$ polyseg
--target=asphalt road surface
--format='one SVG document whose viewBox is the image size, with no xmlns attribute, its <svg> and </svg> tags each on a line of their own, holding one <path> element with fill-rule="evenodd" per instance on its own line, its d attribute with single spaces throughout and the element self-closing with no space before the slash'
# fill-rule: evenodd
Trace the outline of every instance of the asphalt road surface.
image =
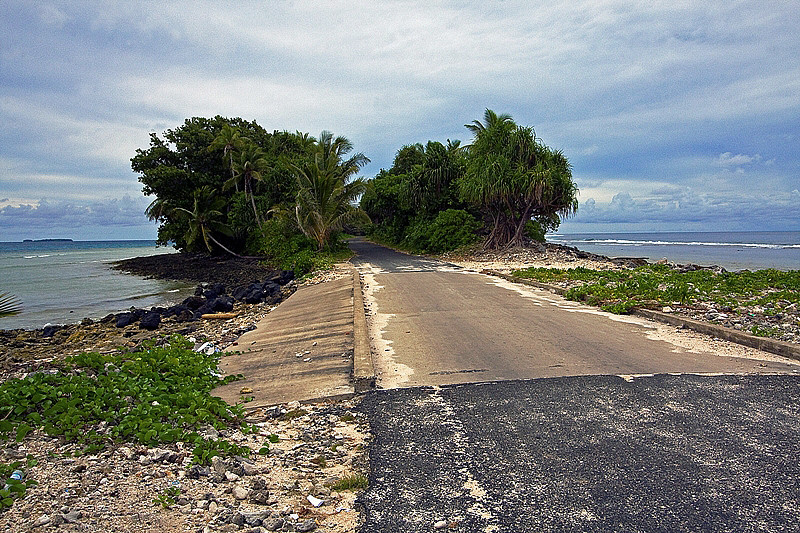
<svg viewBox="0 0 800 533">
<path fill-rule="evenodd" d="M 587 376 L 374 391 L 361 404 L 370 419 L 374 438 L 370 445 L 370 486 L 361 498 L 366 518 L 361 532 L 433 532 L 437 523 L 448 531 L 481 532 L 773 532 L 800 530 L 800 377 L 781 375 L 722 376 L 662 375 L 626 381 L 616 376 Z"/>
<path fill-rule="evenodd" d="M 387 375 L 379 376 L 379 385 L 404 387 L 372 391 L 361 404 L 371 423 L 369 488 L 359 497 L 366 516 L 361 532 L 463 531 L 468 532 L 763 532 L 800 531 L 800 378 L 797 365 L 690 352 L 664 341 L 650 339 L 647 323 L 608 315 L 539 291 L 525 290 L 442 263 L 408 256 L 356 240 L 350 245 L 359 254 L 353 261 L 365 276 L 376 344 Z M 696 375 L 701 372 L 733 375 Z"/>
<path fill-rule="evenodd" d="M 452 265 L 404 254 L 361 240 L 353 240 L 349 246 L 358 253 L 353 262 L 366 278 L 368 311 L 383 330 L 374 332 L 379 386 L 412 386 L 574 375 L 606 375 L 664 373 L 715 373 L 790 372 L 799 370 L 798 364 L 764 361 L 688 351 L 667 342 L 648 338 L 653 329 L 643 319 L 615 316 L 563 299 L 548 292 L 522 287 L 481 274 L 466 272 Z"/>
</svg>

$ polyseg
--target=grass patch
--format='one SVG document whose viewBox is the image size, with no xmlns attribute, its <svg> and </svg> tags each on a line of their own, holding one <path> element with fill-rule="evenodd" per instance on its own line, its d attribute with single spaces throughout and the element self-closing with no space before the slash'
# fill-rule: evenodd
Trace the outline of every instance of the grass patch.
<svg viewBox="0 0 800 533">
<path fill-rule="evenodd" d="M 800 304 L 800 271 L 789 271 L 767 270 L 717 273 L 709 270 L 700 270 L 684 273 L 673 270 L 665 265 L 646 265 L 631 270 L 603 271 L 583 268 L 565 269 L 531 268 L 512 272 L 515 277 L 549 283 L 569 281 L 582 283 L 568 290 L 565 296 L 569 299 L 595 305 L 613 313 L 627 313 L 634 307 L 654 308 L 674 304 L 691 305 L 703 302 L 738 310 L 741 314 L 754 307 L 768 307 L 770 312 L 774 313 L 793 304 Z"/>
<path fill-rule="evenodd" d="M 351 474 L 343 478 L 332 484 L 330 488 L 336 491 L 351 490 L 358 490 L 367 488 L 368 484 L 368 480 L 366 476 L 362 474 Z"/>
<path fill-rule="evenodd" d="M 38 483 L 31 479 L 13 479 L 12 476 L 15 471 L 29 468 L 37 464 L 37 460 L 28 454 L 27 461 L 15 461 L 11 463 L 0 463 L 0 512 L 1 512 L 11 507 L 16 499 L 24 497 L 28 488 Z"/>
<path fill-rule="evenodd" d="M 194 444 L 194 461 L 206 465 L 214 455 L 247 455 L 250 449 L 222 440 L 206 440 L 197 433 L 205 426 L 246 428 L 242 406 L 232 406 L 209 394 L 213 388 L 237 379 L 233 376 L 221 379 L 217 373 L 217 357 L 193 351 L 191 342 L 176 334 L 159 345 L 153 340 L 140 352 L 105 355 L 86 353 L 66 358 L 56 373 L 35 373 L 23 379 L 12 379 L 0 385 L 0 440 L 11 439 L 22 441 L 29 432 L 37 430 L 83 447 L 82 453 L 93 453 L 117 442 L 129 442 L 152 446 L 180 441 Z"/>
<path fill-rule="evenodd" d="M 288 411 L 281 416 L 281 419 L 286 421 L 301 417 L 307 415 L 309 412 L 304 409 L 299 408 Z"/>
</svg>

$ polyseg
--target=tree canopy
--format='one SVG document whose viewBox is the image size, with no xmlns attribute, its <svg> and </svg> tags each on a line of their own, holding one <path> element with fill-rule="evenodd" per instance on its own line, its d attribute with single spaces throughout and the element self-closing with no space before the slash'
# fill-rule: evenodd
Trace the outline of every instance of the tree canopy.
<svg viewBox="0 0 800 533">
<path fill-rule="evenodd" d="M 215 231 L 214 236 L 231 249 L 241 251 L 246 249 L 249 239 L 262 224 L 262 215 L 276 205 L 293 203 L 298 190 L 292 167 L 307 158 L 307 135 L 277 131 L 270 133 L 256 123 L 237 118 L 231 119 L 217 116 L 211 119 L 197 117 L 185 120 L 181 126 L 165 131 L 162 136 L 151 132 L 149 147 L 137 150 L 131 161 L 133 170 L 138 173 L 144 194 L 155 197 L 147 211 L 148 217 L 159 222 L 158 239 L 160 244 L 172 243 L 180 250 L 191 249 L 188 241 L 190 217 L 176 214 L 182 210 L 193 212 L 195 205 L 195 191 L 208 186 L 220 200 L 218 222 L 231 230 L 229 235 Z"/>
<path fill-rule="evenodd" d="M 487 108 L 483 123 L 477 120 L 465 126 L 474 134 L 474 141 L 468 148 L 468 160 L 466 172 L 458 184 L 461 198 L 479 208 L 489 219 L 491 226 L 486 242 L 487 248 L 502 248 L 524 244 L 526 222 L 534 219 L 544 225 L 555 225 L 561 216 L 568 216 L 577 210 L 577 189 L 572 179 L 571 166 L 561 151 L 551 149 L 537 139 L 532 128 L 516 125 L 509 115 L 498 115 Z"/>
<path fill-rule="evenodd" d="M 462 146 L 459 141 L 417 143 L 400 147 L 390 169 L 381 171 L 367 186 L 360 205 L 372 218 L 374 236 L 391 243 L 423 251 L 435 251 L 441 248 L 441 235 L 461 235 L 456 239 L 447 239 L 450 247 L 463 245 L 482 237 L 486 248 L 502 248 L 521 245 L 535 234 L 536 238 L 543 238 L 544 231 L 557 228 L 562 217 L 571 215 L 577 209 L 576 188 L 572 179 L 570 164 L 561 151 L 549 148 L 536 137 L 532 128 L 517 125 L 509 115 L 499 115 L 487 108 L 483 122 L 476 120 L 465 126 L 474 136 L 471 145 Z M 463 231 L 464 226 L 471 228 L 472 238 Z M 530 232 L 532 223 L 538 231 Z"/>
</svg>

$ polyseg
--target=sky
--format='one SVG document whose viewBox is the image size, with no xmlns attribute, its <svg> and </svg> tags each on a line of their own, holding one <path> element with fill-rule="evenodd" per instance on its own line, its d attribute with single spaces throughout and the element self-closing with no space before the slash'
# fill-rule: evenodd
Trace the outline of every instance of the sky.
<svg viewBox="0 0 800 533">
<path fill-rule="evenodd" d="M 482 117 L 486 108 L 511 115 L 518 124 L 532 126 L 543 143 L 562 150 L 572 164 L 580 205 L 577 215 L 561 223 L 560 233 L 663 231 L 800 230 L 800 3 L 781 1 L 527 1 L 349 0 L 345 1 L 175 2 L 3 1 L 0 5 L 0 241 L 40 238 L 104 239 L 155 238 L 156 226 L 142 214 L 152 198 L 145 198 L 129 163 L 137 148 L 147 148 L 150 133 L 177 127 L 188 117 L 220 115 L 254 120 L 268 130 L 330 131 L 348 137 L 371 161 L 361 175 L 369 178 L 390 164 L 401 146 L 429 140 L 472 139 L 464 125 Z"/>
</svg>

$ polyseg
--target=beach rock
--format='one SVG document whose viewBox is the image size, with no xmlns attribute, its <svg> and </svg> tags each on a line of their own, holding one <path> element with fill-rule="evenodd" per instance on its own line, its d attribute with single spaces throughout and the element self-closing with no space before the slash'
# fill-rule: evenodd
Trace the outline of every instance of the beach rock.
<svg viewBox="0 0 800 533">
<path fill-rule="evenodd" d="M 281 529 L 284 524 L 284 519 L 277 517 L 273 517 L 267 519 L 262 522 L 262 526 L 268 531 L 277 531 Z"/>
<path fill-rule="evenodd" d="M 202 291 L 202 295 L 208 300 L 212 300 L 220 296 L 225 294 L 226 290 L 226 286 L 220 283 L 216 283 L 209 286 Z"/>
<path fill-rule="evenodd" d="M 151 312 L 144 315 L 140 321 L 140 328 L 152 331 L 158 328 L 161 322 L 161 316 L 156 312 Z"/>
<path fill-rule="evenodd" d="M 235 485 L 232 490 L 232 494 L 236 500 L 244 500 L 248 498 L 249 494 L 249 490 L 244 487 L 240 485 Z"/>
<path fill-rule="evenodd" d="M 226 296 L 218 296 L 211 302 L 210 306 L 213 312 L 229 312 L 233 310 L 234 306 L 234 301 L 232 297 Z"/>
<path fill-rule="evenodd" d="M 60 330 L 63 327 L 59 325 L 46 325 L 42 330 L 42 337 L 46 337 L 49 338 L 54 336 L 56 332 Z"/>
<path fill-rule="evenodd" d="M 190 310 L 194 311 L 198 309 L 206 303 L 206 299 L 201 296 L 192 296 L 185 299 L 181 304 Z"/>
<path fill-rule="evenodd" d="M 301 522 L 297 524 L 295 528 L 297 532 L 307 532 L 315 530 L 317 526 L 316 521 L 312 518 L 313 519 L 308 519 Z"/>
<path fill-rule="evenodd" d="M 129 325 L 135 321 L 135 315 L 131 313 L 121 313 L 117 315 L 115 326 L 118 328 L 123 328 Z"/>
</svg>

